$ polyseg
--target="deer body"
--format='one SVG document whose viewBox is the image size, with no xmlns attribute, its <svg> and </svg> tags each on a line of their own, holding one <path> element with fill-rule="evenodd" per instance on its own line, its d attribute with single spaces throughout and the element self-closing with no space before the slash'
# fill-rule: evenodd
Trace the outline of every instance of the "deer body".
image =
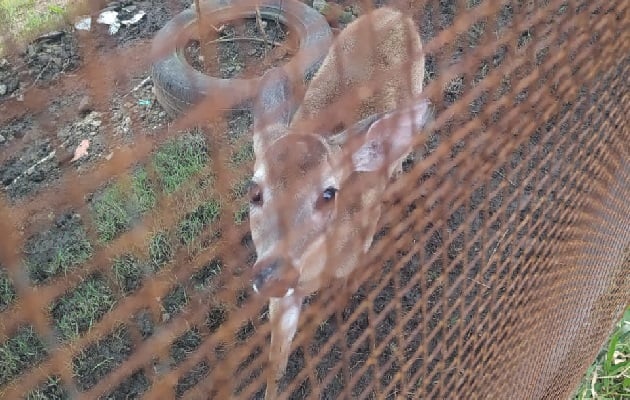
<svg viewBox="0 0 630 400">
<path fill-rule="evenodd" d="M 297 330 L 302 301 L 305 296 L 317 290 L 331 278 L 346 278 L 360 263 L 360 258 L 369 250 L 381 213 L 382 195 L 388 184 L 401 168 L 402 161 L 410 151 L 413 138 L 425 123 L 428 115 L 428 101 L 420 99 L 424 74 L 424 58 L 421 41 L 414 22 L 399 11 L 383 7 L 363 16 L 346 27 L 336 39 L 302 99 L 296 99 L 286 71 L 281 68 L 270 70 L 262 79 L 260 93 L 254 107 L 254 149 L 256 161 L 250 191 L 250 226 L 257 255 L 254 271 L 253 289 L 259 294 L 270 298 L 269 310 L 272 329 L 270 361 L 278 373 L 267 386 L 267 394 L 275 388 L 275 382 L 285 371 L 292 341 Z M 374 85 L 375 80 L 380 84 L 357 93 L 357 107 L 345 109 L 334 124 L 319 115 L 345 95 L 368 84 Z M 362 188 L 360 193 L 352 193 L 347 187 Z M 338 133 L 332 126 L 343 129 Z"/>
</svg>

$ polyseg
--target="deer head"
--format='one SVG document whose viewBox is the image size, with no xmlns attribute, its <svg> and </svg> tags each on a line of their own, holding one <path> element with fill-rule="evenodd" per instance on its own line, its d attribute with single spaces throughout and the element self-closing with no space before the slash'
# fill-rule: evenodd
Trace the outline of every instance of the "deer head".
<svg viewBox="0 0 630 400">
<path fill-rule="evenodd" d="M 279 68 L 271 70 L 262 78 L 259 95 L 254 106 L 254 149 L 256 161 L 249 191 L 251 232 L 257 255 L 254 271 L 253 288 L 259 294 L 270 298 L 270 315 L 272 330 L 270 357 L 279 377 L 285 370 L 291 342 L 296 331 L 303 297 L 320 288 L 327 276 L 345 278 L 359 263 L 359 259 L 370 247 L 380 214 L 382 193 L 410 150 L 415 137 L 426 123 L 429 112 L 429 101 L 420 98 L 424 73 L 424 60 L 420 39 L 412 21 L 393 9 L 381 8 L 353 22 L 340 34 L 302 98 L 296 95 L 286 70 Z M 387 78 L 382 88 L 378 88 L 360 102 L 357 110 L 348 110 L 351 122 L 346 129 L 338 133 L 306 123 L 313 120 L 345 92 L 374 79 L 380 72 Z M 361 52 L 357 45 L 362 27 L 370 23 L 374 34 L 373 49 L 367 53 Z M 352 218 L 358 210 L 363 213 L 361 218 Z M 399 71 L 405 67 L 412 70 L 404 74 Z M 360 186 L 361 192 L 346 189 Z M 359 62 L 360 68 L 352 67 Z"/>
</svg>

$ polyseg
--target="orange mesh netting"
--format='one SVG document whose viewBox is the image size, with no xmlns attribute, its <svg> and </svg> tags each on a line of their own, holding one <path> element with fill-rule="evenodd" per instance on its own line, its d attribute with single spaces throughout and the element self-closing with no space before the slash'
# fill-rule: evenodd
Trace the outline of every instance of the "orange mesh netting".
<svg viewBox="0 0 630 400">
<path fill-rule="evenodd" d="M 630 300 L 630 167 L 629 96 L 630 48 L 628 1 L 441 1 L 387 3 L 412 15 L 421 35 L 426 56 L 424 95 L 433 102 L 434 117 L 415 141 L 414 153 L 404 162 L 404 173 L 387 188 L 383 213 L 372 249 L 346 282 L 333 280 L 306 300 L 278 398 L 502 398 L 569 398 Z M 112 35 L 94 20 L 92 31 L 65 29 L 54 38 L 39 39 L 25 46 L 3 31 L 3 46 L 8 62 L 0 67 L 0 78 L 15 76 L 21 83 L 13 95 L 0 96 L 0 157 L 3 194 L 0 204 L 1 327 L 3 361 L 0 370 L 0 393 L 7 399 L 21 398 L 34 389 L 52 398 L 217 398 L 262 398 L 268 373 L 269 324 L 266 300 L 253 292 L 251 267 L 257 256 L 249 232 L 245 184 L 253 172 L 252 117 L 243 92 L 228 96 L 210 94 L 184 115 L 171 119 L 156 101 L 149 76 L 151 39 L 164 22 L 189 4 L 159 1 L 132 3 L 148 12 L 143 20 Z M 202 60 L 220 60 L 211 72 L 233 77 L 259 74 L 268 67 L 253 49 L 236 68 L 237 41 L 211 17 L 202 22 L 215 37 Z M 374 4 L 346 1 L 328 4 L 335 35 L 346 25 L 338 21 L 368 12 Z M 321 112 L 320 121 L 339 121 L 356 103 L 362 88 L 343 94 L 341 100 Z M 89 139 L 88 156 L 72 162 L 73 152 L 83 139 Z M 96 16 L 106 4 L 91 4 L 83 8 Z M 255 24 L 237 31 L 233 36 L 252 35 Z M 373 90 L 388 77 L 368 84 Z M 276 41 L 293 41 L 291 32 Z"/>
</svg>

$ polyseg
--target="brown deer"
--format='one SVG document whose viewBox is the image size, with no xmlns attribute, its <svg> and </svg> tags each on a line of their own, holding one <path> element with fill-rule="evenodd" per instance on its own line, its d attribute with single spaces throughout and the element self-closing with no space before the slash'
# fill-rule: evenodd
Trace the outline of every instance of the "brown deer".
<svg viewBox="0 0 630 400">
<path fill-rule="evenodd" d="M 328 277 L 345 279 L 356 267 L 371 245 L 381 213 L 383 191 L 400 170 L 404 159 L 411 151 L 414 138 L 426 123 L 429 115 L 429 101 L 421 98 L 425 64 L 421 40 L 413 21 L 397 10 L 384 7 L 365 14 L 347 26 L 335 40 L 301 100 L 296 100 L 287 69 L 278 68 L 268 71 L 261 81 L 260 92 L 254 104 L 254 173 L 249 191 L 251 232 L 257 255 L 254 271 L 253 288 L 258 294 L 270 298 L 269 315 L 271 326 L 270 363 L 277 373 L 268 381 L 266 397 L 275 397 L 276 382 L 285 372 L 292 342 L 297 329 L 303 299 L 320 288 Z M 356 108 L 344 109 L 339 121 L 346 129 L 339 132 L 322 116 L 345 95 L 361 88 L 367 88 L 353 96 L 359 100 Z M 351 187 L 362 188 L 357 196 L 352 193 Z"/>
</svg>

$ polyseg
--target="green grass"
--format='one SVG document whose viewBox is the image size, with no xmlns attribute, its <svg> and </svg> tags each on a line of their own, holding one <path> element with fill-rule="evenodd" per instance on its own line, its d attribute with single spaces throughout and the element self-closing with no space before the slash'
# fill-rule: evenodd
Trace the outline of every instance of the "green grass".
<svg viewBox="0 0 630 400">
<path fill-rule="evenodd" d="M 156 201 L 156 197 L 152 183 L 144 169 L 139 169 L 132 175 L 130 184 L 124 181 L 118 182 L 106 188 L 103 192 L 93 203 L 92 207 L 94 214 L 94 220 L 99 238 L 102 242 L 108 242 L 114 239 L 121 233 L 131 228 L 134 221 L 147 211 L 154 207 Z"/>
<path fill-rule="evenodd" d="M 219 216 L 221 209 L 220 203 L 216 199 L 212 199 L 198 206 L 193 212 L 186 215 L 179 225 L 179 237 L 183 244 L 189 245 L 193 244 L 196 238 L 207 226 L 216 221 Z"/>
<path fill-rule="evenodd" d="M 572 400 L 593 399 L 611 400 L 616 399 L 630 399 L 630 308 L 627 308 L 622 319 L 617 325 L 615 330 L 607 344 L 598 355 L 594 363 L 588 370 L 584 379 Z"/>
<path fill-rule="evenodd" d="M 0 347 L 0 386 L 5 384 L 26 369 L 31 368 L 43 359 L 47 354 L 45 347 L 43 343 L 33 328 L 29 326 L 20 328 L 15 335 L 4 342 Z"/>
<path fill-rule="evenodd" d="M 246 201 L 235 211 L 234 216 L 234 220 L 235 224 L 239 225 L 243 223 L 248 220 L 249 214 L 249 205 Z"/>
<path fill-rule="evenodd" d="M 141 284 L 144 272 L 144 265 L 138 258 L 130 254 L 124 254 L 114 259 L 112 267 L 116 281 L 123 293 L 128 294 L 139 288 Z"/>
<path fill-rule="evenodd" d="M 64 0 L 56 1 L 18 0 L 0 0 L 0 16 L 4 16 L 5 28 L 12 37 L 19 39 L 35 34 L 47 29 L 52 29 L 58 24 L 63 23 L 66 12 L 65 4 Z M 0 43 L 0 54 L 2 54 L 2 46 Z"/>
<path fill-rule="evenodd" d="M 255 156 L 253 146 L 253 140 L 249 140 L 242 146 L 232 153 L 231 158 L 231 163 L 236 167 L 241 167 L 243 164 L 252 162 L 255 160 Z"/>
<path fill-rule="evenodd" d="M 5 309 L 16 300 L 16 294 L 15 289 L 12 282 L 3 268 L 0 268 L 0 311 L 3 311 Z"/>
<path fill-rule="evenodd" d="M 52 304 L 50 311 L 55 325 L 63 339 L 74 339 L 91 328 L 96 323 L 108 312 L 112 309 L 115 303 L 115 298 L 111 289 L 107 284 L 105 280 L 97 276 L 93 276 L 81 283 L 73 290 L 69 293 L 61 297 Z"/>
<path fill-rule="evenodd" d="M 30 277 L 35 283 L 43 283 L 52 278 L 61 274 L 66 274 L 71 270 L 77 267 L 90 258 L 93 253 L 93 248 L 79 219 L 74 216 L 66 216 L 59 219 L 49 230 L 35 234 L 28 239 L 24 249 L 25 259 Z"/>
<path fill-rule="evenodd" d="M 156 153 L 153 158 L 153 165 L 160 179 L 164 192 L 170 194 L 177 190 L 181 185 L 193 176 L 201 171 L 207 164 L 209 160 L 208 151 L 204 136 L 200 134 L 185 134 L 177 138 L 167 141 Z"/>
<path fill-rule="evenodd" d="M 164 231 L 158 231 L 149 239 L 149 254 L 151 263 L 154 270 L 158 270 L 171 259 L 174 251 L 168 233 Z"/>
<path fill-rule="evenodd" d="M 60 378 L 56 376 L 49 376 L 43 384 L 28 393 L 25 400 L 48 400 L 52 399 L 61 400 L 69 399 L 70 397 L 68 393 L 64 389 Z"/>
</svg>

